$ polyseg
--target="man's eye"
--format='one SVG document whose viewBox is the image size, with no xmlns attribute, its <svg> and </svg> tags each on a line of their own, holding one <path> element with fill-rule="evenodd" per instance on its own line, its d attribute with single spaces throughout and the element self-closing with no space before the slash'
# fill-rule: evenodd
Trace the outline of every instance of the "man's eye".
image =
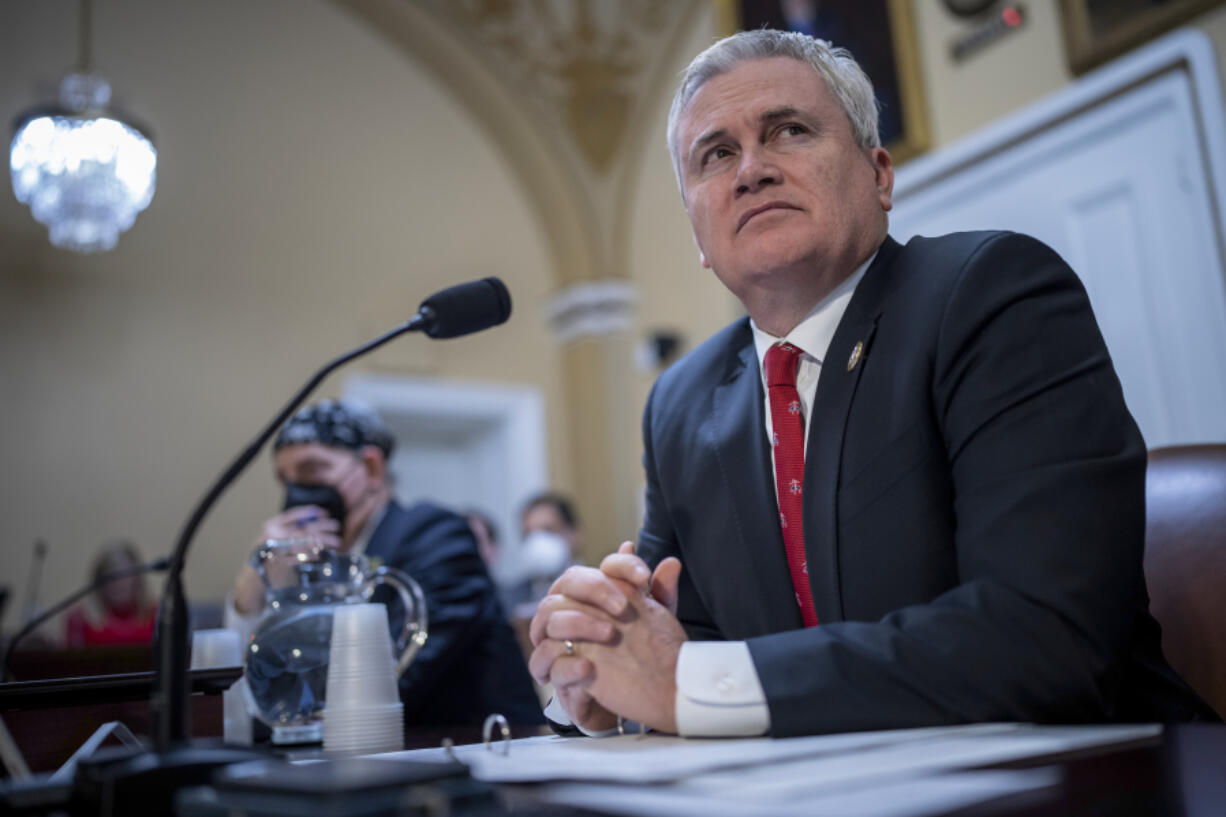
<svg viewBox="0 0 1226 817">
<path fill-rule="evenodd" d="M 783 126 L 781 129 L 782 133 L 789 136 L 799 136 L 807 133 L 807 129 L 801 125 L 792 123 Z"/>
<path fill-rule="evenodd" d="M 712 161 L 722 159 L 732 155 L 732 151 L 725 147 L 717 147 L 707 153 L 704 160 L 704 164 L 710 163 Z"/>
</svg>

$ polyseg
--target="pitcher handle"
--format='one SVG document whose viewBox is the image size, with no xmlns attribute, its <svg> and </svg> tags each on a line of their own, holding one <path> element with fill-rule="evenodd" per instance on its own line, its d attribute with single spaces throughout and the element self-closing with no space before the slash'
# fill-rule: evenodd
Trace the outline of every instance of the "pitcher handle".
<svg viewBox="0 0 1226 817">
<path fill-rule="evenodd" d="M 404 629 L 396 638 L 394 647 L 397 663 L 397 677 L 402 676 L 428 637 L 428 615 L 424 595 L 418 583 L 402 570 L 386 566 L 380 566 L 367 579 L 363 587 L 363 595 L 368 601 L 378 585 L 387 585 L 393 588 L 401 600 L 405 613 Z"/>
</svg>

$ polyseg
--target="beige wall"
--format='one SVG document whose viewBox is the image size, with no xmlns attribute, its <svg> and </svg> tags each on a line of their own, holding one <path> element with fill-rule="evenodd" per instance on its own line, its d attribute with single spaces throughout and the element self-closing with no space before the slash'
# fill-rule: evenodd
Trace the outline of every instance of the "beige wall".
<svg viewBox="0 0 1226 817">
<path fill-rule="evenodd" d="M 1064 59 L 1058 8 L 1056 0 L 1040 0 L 1026 4 L 1026 23 L 1021 29 L 959 63 L 955 63 L 949 53 L 949 42 L 956 36 L 969 30 L 970 26 L 947 11 L 942 3 L 931 0 L 912 0 L 931 120 L 933 143 L 938 146 L 953 140 L 1059 88 L 1071 80 L 1072 76 Z"/>
<path fill-rule="evenodd" d="M 565 483 L 569 464 L 563 452 L 558 354 L 540 320 L 540 304 L 553 282 L 541 229 L 494 146 L 428 74 L 345 12 L 319 0 L 222 0 L 189 4 L 112 0 L 96 7 L 96 60 L 128 107 L 152 125 L 160 151 L 160 181 L 154 201 L 112 254 L 80 256 L 51 249 L 42 230 L 7 191 L 0 199 L 0 425 L 6 430 L 0 503 L 0 561 L 5 585 L 24 583 L 34 537 L 45 537 L 51 547 L 42 598 L 54 599 L 81 582 L 98 541 L 130 534 L 148 555 L 167 552 L 192 504 L 229 458 L 316 365 L 410 317 L 421 297 L 444 285 L 482 275 L 501 274 L 516 296 L 516 319 L 495 333 L 439 343 L 407 337 L 354 368 L 524 383 L 541 388 L 550 407 L 551 472 Z M 0 5 L 0 119 L 7 121 L 53 86 L 73 58 L 75 0 Z M 188 567 L 188 593 L 195 598 L 220 597 L 253 542 L 257 523 L 278 500 L 263 456 L 205 523 Z M 334 377 L 320 392 L 334 395 L 341 381 Z"/>
<path fill-rule="evenodd" d="M 1021 29 L 957 64 L 950 55 L 949 43 L 972 27 L 946 10 L 938 0 L 912 0 L 934 144 L 934 148 L 942 146 L 1073 82 L 1065 55 L 1058 0 L 1034 0 L 1025 4 L 1026 22 Z M 1189 23 L 1204 30 L 1214 41 L 1221 75 L 1226 79 L 1226 5 L 1197 17 Z"/>
<path fill-rule="evenodd" d="M 490 136 L 429 71 L 345 10 L 323 0 L 213 0 L 197 3 L 109 0 L 95 10 L 95 56 L 123 104 L 153 127 L 161 157 L 158 193 L 114 253 L 84 257 L 51 249 L 42 230 L 8 192 L 0 196 L 0 425 L 5 431 L 0 489 L 0 581 L 17 589 L 4 624 L 13 626 L 36 536 L 51 544 L 41 598 L 52 600 L 82 582 L 95 545 L 110 536 L 131 535 L 149 555 L 168 552 L 190 506 L 237 448 L 318 363 L 406 318 L 423 295 L 454 281 L 495 273 L 505 278 L 516 297 L 516 318 L 495 333 L 440 344 L 405 338 L 356 368 L 528 384 L 542 389 L 548 405 L 551 478 L 563 488 L 571 479 L 562 355 L 544 328 L 543 303 L 562 281 L 524 186 Z M 626 259 L 640 298 L 634 333 L 604 352 L 625 355 L 647 329 L 673 328 L 693 346 L 737 314 L 738 306 L 698 264 L 662 139 L 669 88 L 660 90 L 634 183 Z M 958 66 L 949 62 L 946 46 L 959 25 L 933 0 L 914 5 L 933 133 L 938 144 L 947 143 L 1068 83 L 1054 2 L 1032 1 L 1027 29 Z M 76 0 L 0 3 L 0 122 L 47 98 L 74 57 Z M 277 495 L 263 457 L 220 504 L 201 533 L 187 570 L 191 597 L 220 597 Z M 652 375 L 633 370 L 617 387 L 626 401 L 609 414 L 617 438 L 632 439 Z M 626 445 L 612 471 L 610 500 L 624 504 L 641 489 L 638 447 Z M 713 12 L 702 10 L 688 34 L 673 71 L 709 43 L 717 30 Z M 1197 21 L 1224 48 L 1226 11 L 1218 10 Z M 320 393 L 336 394 L 340 380 L 333 378 Z"/>
</svg>

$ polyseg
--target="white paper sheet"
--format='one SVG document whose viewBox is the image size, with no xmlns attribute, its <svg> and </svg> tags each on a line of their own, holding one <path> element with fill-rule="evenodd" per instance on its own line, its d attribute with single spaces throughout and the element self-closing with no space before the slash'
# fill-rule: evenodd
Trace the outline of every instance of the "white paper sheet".
<svg viewBox="0 0 1226 817">
<path fill-rule="evenodd" d="M 623 736 L 599 739 L 539 737 L 511 741 L 505 756 L 497 743 L 489 749 L 477 744 L 455 748 L 457 758 L 469 765 L 475 778 L 491 782 L 583 781 L 643 784 L 683 780 L 719 786 L 721 773 L 731 775 L 739 790 L 751 793 L 756 789 L 784 796 L 789 786 L 810 790 L 827 786 L 869 783 L 898 776 L 949 771 L 1142 740 L 1160 735 L 1160 725 L 1069 727 L 1034 726 L 1023 724 L 983 724 L 781 739 L 689 739 L 657 735 Z M 442 749 L 409 751 L 388 756 L 423 760 L 446 758 Z"/>
<path fill-rule="evenodd" d="M 1062 777 L 1055 769 L 1034 769 L 1021 771 L 975 771 L 902 778 L 867 787 L 837 787 L 784 797 L 769 797 L 760 793 L 749 803 L 734 790 L 716 790 L 687 783 L 658 785 L 632 786 L 597 783 L 558 783 L 535 789 L 521 797 L 510 795 L 511 805 L 522 799 L 525 806 L 543 803 L 592 809 L 635 817 L 743 817 L 748 814 L 768 813 L 777 817 L 816 817 L 823 814 L 844 817 L 928 817 L 1006 796 L 1057 785 Z"/>
</svg>

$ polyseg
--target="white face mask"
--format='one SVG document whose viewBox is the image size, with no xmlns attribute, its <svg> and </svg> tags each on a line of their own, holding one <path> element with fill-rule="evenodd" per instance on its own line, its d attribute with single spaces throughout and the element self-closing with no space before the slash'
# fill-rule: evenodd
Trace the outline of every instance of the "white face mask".
<svg viewBox="0 0 1226 817">
<path fill-rule="evenodd" d="M 570 561 L 570 548 L 568 542 L 559 535 L 548 531 L 538 530 L 529 533 L 523 540 L 517 553 L 518 571 L 522 578 L 527 579 L 542 577 L 554 578 L 565 569 Z"/>
</svg>

